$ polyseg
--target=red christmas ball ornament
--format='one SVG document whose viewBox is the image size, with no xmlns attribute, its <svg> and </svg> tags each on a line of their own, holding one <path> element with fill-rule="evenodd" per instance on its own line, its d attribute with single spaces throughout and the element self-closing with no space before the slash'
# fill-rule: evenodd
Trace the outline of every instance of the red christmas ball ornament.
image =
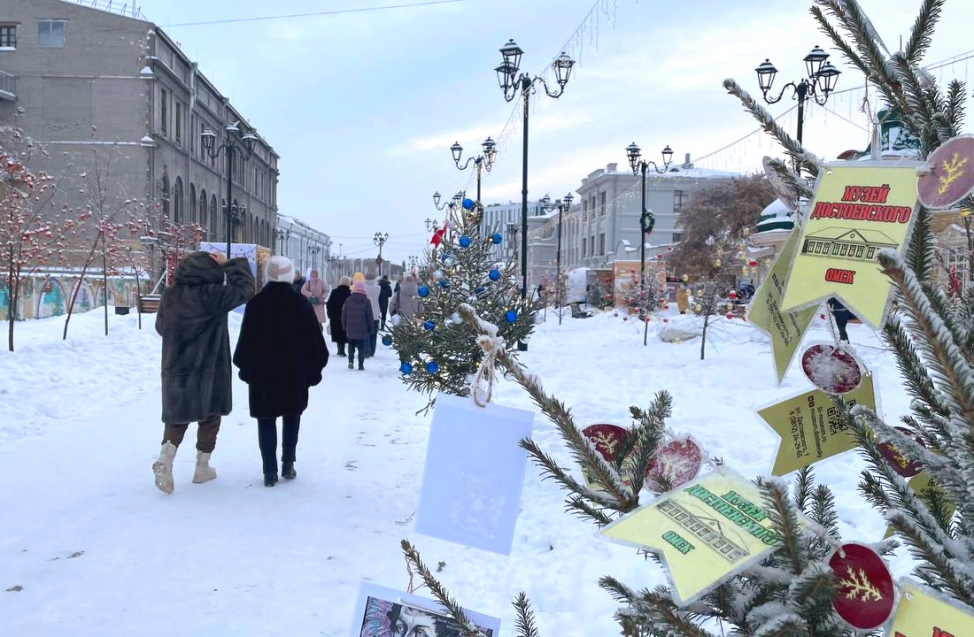
<svg viewBox="0 0 974 637">
<path fill-rule="evenodd" d="M 737 292 L 735 290 L 731 290 L 728 295 L 730 299 L 734 300 L 738 298 Z"/>
<path fill-rule="evenodd" d="M 728 320 L 732 320 L 734 318 L 734 314 L 732 312 L 728 312 L 726 316 L 726 317 Z"/>
<path fill-rule="evenodd" d="M 832 604 L 838 615 L 851 626 L 859 630 L 873 630 L 884 624 L 893 613 L 895 598 L 895 590 L 892 577 L 885 563 L 879 555 L 871 549 L 861 544 L 845 544 L 829 559 L 829 565 L 836 578 L 836 589 Z"/>
<path fill-rule="evenodd" d="M 749 267 L 755 267 L 759 264 L 758 263 L 756 260 L 752 259 L 748 262 Z"/>
<path fill-rule="evenodd" d="M 664 318 L 661 320 L 665 323 L 668 323 L 669 319 L 668 318 Z"/>
<path fill-rule="evenodd" d="M 628 316 L 624 316 L 623 319 L 623 321 L 628 321 Z"/>
<path fill-rule="evenodd" d="M 826 319 L 826 315 L 823 313 L 824 314 L 820 314 L 820 319 L 824 320 Z"/>
<path fill-rule="evenodd" d="M 665 310 L 669 310 L 669 305 L 664 305 L 663 308 Z"/>
<path fill-rule="evenodd" d="M 618 317 L 619 313 L 618 315 L 618 312 L 614 312 L 613 316 Z"/>
<path fill-rule="evenodd" d="M 657 254 L 659 255 L 656 255 L 656 259 L 658 260 L 662 260 L 663 256 L 661 254 Z"/>
</svg>

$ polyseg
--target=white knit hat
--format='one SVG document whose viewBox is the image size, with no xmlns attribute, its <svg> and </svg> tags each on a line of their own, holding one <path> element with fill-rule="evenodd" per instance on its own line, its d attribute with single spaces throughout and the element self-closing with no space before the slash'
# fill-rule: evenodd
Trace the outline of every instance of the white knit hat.
<svg viewBox="0 0 974 637">
<path fill-rule="evenodd" d="M 264 273 L 266 282 L 281 282 L 292 283 L 294 278 L 294 264 L 289 258 L 281 256 L 273 256 L 267 262 Z"/>
</svg>

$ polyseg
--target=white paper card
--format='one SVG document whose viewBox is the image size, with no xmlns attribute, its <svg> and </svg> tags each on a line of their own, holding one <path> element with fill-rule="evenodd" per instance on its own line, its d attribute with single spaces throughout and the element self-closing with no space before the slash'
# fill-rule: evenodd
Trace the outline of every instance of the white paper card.
<svg viewBox="0 0 974 637">
<path fill-rule="evenodd" d="M 506 555 L 510 555 L 527 463 L 527 453 L 518 443 L 523 438 L 530 438 L 534 419 L 534 412 L 489 404 L 484 408 L 477 407 L 471 399 L 439 394 L 437 398 L 431 428 L 419 506 L 416 516 L 415 531 L 429 536 Z"/>
</svg>

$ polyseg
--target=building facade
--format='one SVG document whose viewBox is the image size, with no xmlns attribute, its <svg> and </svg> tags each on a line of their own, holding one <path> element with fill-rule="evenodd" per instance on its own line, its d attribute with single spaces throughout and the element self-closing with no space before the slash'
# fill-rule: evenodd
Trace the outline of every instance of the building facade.
<svg viewBox="0 0 974 637">
<path fill-rule="evenodd" d="M 234 242 L 273 246 L 277 216 L 278 155 L 168 35 L 127 4 L 123 15 L 118 4 L 87 2 L 83 5 L 65 0 L 5 0 L 0 6 L 0 90 L 0 122 L 22 129 L 45 153 L 30 165 L 56 176 L 68 187 L 59 188 L 64 205 L 81 207 L 89 203 L 75 183 L 83 184 L 88 174 L 111 166 L 110 196 L 119 200 L 136 200 L 175 223 L 198 223 L 204 227 L 204 240 L 224 242 L 229 234 Z M 244 162 L 239 155 L 233 164 L 231 200 L 227 206 L 227 163 L 225 153 L 210 158 L 201 144 L 201 132 L 209 128 L 217 134 L 216 149 L 221 146 L 230 124 L 258 138 L 252 155 Z"/>
<path fill-rule="evenodd" d="M 329 236 L 315 229 L 303 221 L 279 214 L 277 221 L 276 236 L 276 253 L 289 258 L 294 262 L 296 270 L 303 274 L 312 269 L 318 270 L 320 277 L 327 281 L 329 266 L 333 261 L 331 251 L 332 241 Z"/>
</svg>

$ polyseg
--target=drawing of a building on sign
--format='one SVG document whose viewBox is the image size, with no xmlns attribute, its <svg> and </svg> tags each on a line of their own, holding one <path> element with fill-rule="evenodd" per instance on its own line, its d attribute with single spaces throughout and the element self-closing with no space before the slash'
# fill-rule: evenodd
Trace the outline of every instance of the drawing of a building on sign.
<svg viewBox="0 0 974 637">
<path fill-rule="evenodd" d="M 712 548 L 729 562 L 734 563 L 749 555 L 747 549 L 738 545 L 726 537 L 719 521 L 713 518 L 697 516 L 682 506 L 668 499 L 661 502 L 657 505 L 657 509 L 675 521 L 684 529 L 691 533 Z"/>
<path fill-rule="evenodd" d="M 807 256 L 856 261 L 874 261 L 879 250 L 887 248 L 898 249 L 899 244 L 880 231 L 831 227 L 806 236 L 801 253 Z"/>
</svg>

